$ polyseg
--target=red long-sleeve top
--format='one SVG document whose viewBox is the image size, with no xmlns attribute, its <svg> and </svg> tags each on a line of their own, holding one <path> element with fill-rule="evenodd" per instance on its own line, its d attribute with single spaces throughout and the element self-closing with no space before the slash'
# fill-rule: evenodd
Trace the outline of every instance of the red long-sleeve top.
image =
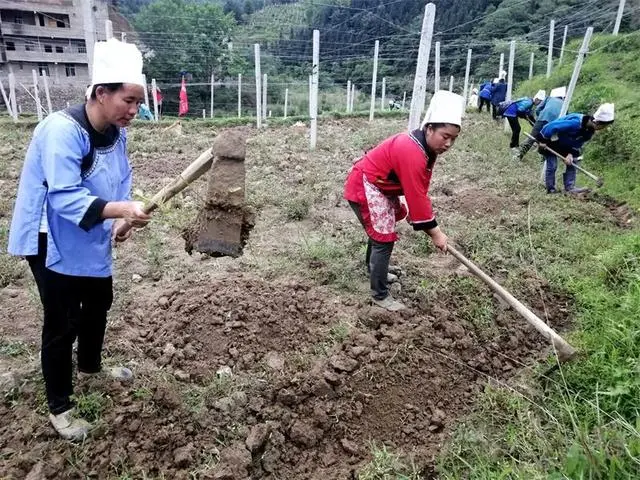
<svg viewBox="0 0 640 480">
<path fill-rule="evenodd" d="M 423 130 L 415 130 L 409 134 L 401 133 L 387 139 L 365 154 L 359 161 L 355 163 L 345 185 L 345 198 L 350 201 L 361 202 L 363 197 L 361 193 L 363 189 L 363 172 L 369 182 L 375 185 L 384 194 L 390 196 L 405 196 L 409 212 L 409 221 L 416 230 L 426 230 L 436 228 L 437 224 L 428 193 L 433 169 L 437 156 L 428 148 Z"/>
</svg>

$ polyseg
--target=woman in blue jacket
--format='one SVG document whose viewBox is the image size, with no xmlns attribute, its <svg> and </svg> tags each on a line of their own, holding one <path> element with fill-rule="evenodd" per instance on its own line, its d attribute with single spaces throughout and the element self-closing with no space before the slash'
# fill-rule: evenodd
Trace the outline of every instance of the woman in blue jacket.
<svg viewBox="0 0 640 480">
<path fill-rule="evenodd" d="M 533 108 L 545 99 L 545 92 L 541 89 L 534 98 L 527 97 L 523 97 L 512 102 L 504 102 L 499 109 L 502 116 L 506 118 L 512 131 L 510 146 L 514 158 L 519 158 L 519 136 L 521 131 L 521 127 L 519 121 L 520 118 L 526 118 L 532 124 L 536 121 L 533 112 Z"/>
<path fill-rule="evenodd" d="M 555 187 L 555 180 L 557 165 L 557 157 L 545 149 L 546 145 L 565 157 L 564 161 L 566 168 L 563 178 L 565 193 L 582 193 L 588 189 L 575 187 L 576 175 L 575 165 L 585 143 L 590 140 L 596 131 L 604 129 L 614 122 L 614 104 L 607 103 L 600 106 L 593 116 L 576 113 L 570 114 L 548 123 L 537 136 L 537 141 L 546 164 L 545 181 L 547 193 L 558 193 Z"/>
<path fill-rule="evenodd" d="M 506 72 L 502 71 L 499 78 L 494 80 L 492 87 L 491 103 L 492 105 L 492 116 L 494 120 L 499 120 L 498 105 L 503 102 L 504 102 L 506 98 L 507 88 L 507 84 L 505 80 L 506 76 Z"/>
<path fill-rule="evenodd" d="M 483 106 L 487 105 L 485 106 L 488 113 L 490 110 L 490 105 L 492 97 L 492 84 L 489 80 L 480 86 L 479 99 L 479 104 L 478 111 L 482 113 Z"/>
<path fill-rule="evenodd" d="M 130 234 L 118 234 L 119 228 L 127 222 L 134 226 L 143 226 L 150 218 L 142 209 L 142 203 L 130 201 L 131 171 L 127 156 L 126 128 L 135 116 L 144 97 L 144 83 L 142 77 L 142 57 L 135 45 L 112 40 L 95 44 L 92 80 L 85 103 L 51 114 L 36 127 L 23 166 L 9 237 L 9 253 L 26 257 L 37 284 L 44 313 L 41 352 L 41 360 L 51 424 L 62 437 L 75 440 L 85 438 L 91 425 L 75 415 L 73 407 L 72 344 L 78 340 L 77 358 L 78 376 L 102 373 L 101 354 L 108 312 L 112 303 L 112 240 L 125 241 Z M 121 367 L 106 372 L 119 379 L 130 379 L 133 373 Z"/>
</svg>

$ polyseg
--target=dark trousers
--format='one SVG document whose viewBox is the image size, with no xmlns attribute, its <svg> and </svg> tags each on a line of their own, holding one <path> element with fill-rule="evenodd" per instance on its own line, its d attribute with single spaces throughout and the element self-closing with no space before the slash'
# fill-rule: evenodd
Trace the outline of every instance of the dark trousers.
<svg viewBox="0 0 640 480">
<path fill-rule="evenodd" d="M 382 300 L 389 295 L 389 287 L 387 278 L 389 269 L 390 260 L 394 245 L 394 242 L 378 242 L 370 238 L 368 238 L 365 260 L 366 267 L 370 277 L 370 285 L 373 297 L 377 300 Z M 364 227 L 363 220 L 359 205 L 354 202 L 349 202 L 351 207 L 359 220 Z"/>
<path fill-rule="evenodd" d="M 490 100 L 486 99 L 484 99 L 480 97 L 479 100 L 479 106 L 478 111 L 481 112 L 482 112 L 483 106 L 486 105 L 486 111 L 489 112 L 490 112 Z"/>
<path fill-rule="evenodd" d="M 521 128 L 518 117 L 507 117 L 507 119 L 512 131 L 510 146 L 512 148 L 519 146 L 519 139 Z"/>
<path fill-rule="evenodd" d="M 39 250 L 38 255 L 27 257 L 29 264 L 37 285 L 44 313 L 42 336 L 41 361 L 49 410 L 54 414 L 62 413 L 73 406 L 70 397 L 73 393 L 72 370 L 72 349 L 74 341 L 78 339 L 77 361 L 79 372 L 94 373 L 101 371 L 101 354 L 107 319 L 107 313 L 111 306 L 113 298 L 111 277 L 106 278 L 69 276 L 55 272 L 45 267 L 47 235 L 41 233 L 39 239 Z"/>
<path fill-rule="evenodd" d="M 527 136 L 524 143 L 520 146 L 520 157 L 523 158 L 527 153 L 531 149 L 535 142 L 536 141 L 530 137 L 536 138 L 542 129 L 549 122 L 543 121 L 536 121 L 533 126 L 530 135 L 531 137 Z"/>
<path fill-rule="evenodd" d="M 492 110 L 492 116 L 494 120 L 498 120 L 499 118 L 498 112 L 497 109 L 497 104 L 493 104 L 493 103 L 491 104 Z"/>
</svg>

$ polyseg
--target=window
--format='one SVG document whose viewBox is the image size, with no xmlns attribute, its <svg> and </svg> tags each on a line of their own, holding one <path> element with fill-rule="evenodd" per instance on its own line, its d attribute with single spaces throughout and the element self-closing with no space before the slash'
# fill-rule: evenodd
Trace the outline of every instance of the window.
<svg viewBox="0 0 640 480">
<path fill-rule="evenodd" d="M 15 45 L 15 43 L 11 41 L 7 41 L 5 45 L 6 45 L 6 50 L 9 51 L 14 51 L 16 50 Z"/>
<path fill-rule="evenodd" d="M 66 28 L 66 24 L 65 23 L 63 20 L 57 20 L 56 23 L 57 28 Z"/>
<path fill-rule="evenodd" d="M 45 20 L 43 15 L 42 14 L 38 14 L 37 16 L 39 21 L 39 25 L 41 26 L 45 26 Z"/>
<path fill-rule="evenodd" d="M 46 75 L 46 76 L 50 76 L 49 67 L 49 65 L 47 64 L 42 63 L 38 64 L 39 75 L 41 76 Z"/>
<path fill-rule="evenodd" d="M 76 76 L 76 70 L 75 65 L 71 64 L 66 64 L 65 67 L 65 72 L 67 77 L 71 77 Z"/>
<path fill-rule="evenodd" d="M 14 21 L 14 23 L 19 24 L 23 24 L 23 19 L 22 14 L 18 14 L 18 12 L 15 16 Z"/>
<path fill-rule="evenodd" d="M 62 46 L 55 46 L 55 49 L 56 53 L 64 53 L 64 50 Z"/>
<path fill-rule="evenodd" d="M 78 50 L 78 53 L 87 53 L 86 46 L 86 45 L 82 44 L 84 45 L 79 45 L 77 46 Z"/>
<path fill-rule="evenodd" d="M 44 51 L 47 53 L 52 53 L 53 51 L 52 46 L 50 45 L 44 45 Z"/>
<path fill-rule="evenodd" d="M 30 43 L 25 43 L 25 51 L 36 51 L 36 44 Z"/>
</svg>

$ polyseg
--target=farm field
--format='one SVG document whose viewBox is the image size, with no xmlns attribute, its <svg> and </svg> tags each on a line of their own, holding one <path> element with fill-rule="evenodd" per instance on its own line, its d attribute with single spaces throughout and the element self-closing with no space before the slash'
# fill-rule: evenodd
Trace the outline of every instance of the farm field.
<svg viewBox="0 0 640 480">
<path fill-rule="evenodd" d="M 317 150 L 310 153 L 307 128 L 298 124 L 271 126 L 260 131 L 241 125 L 247 136 L 247 196 L 257 221 L 242 258 L 215 258 L 185 252 L 181 232 L 195 218 L 207 185 L 203 178 L 156 213 L 151 224 L 116 249 L 115 299 L 105 339 L 105 365 L 127 365 L 136 373 L 133 383 L 79 384 L 76 389 L 79 410 L 98 427 L 83 445 L 59 440 L 46 419 L 46 406 L 38 359 L 41 312 L 37 292 L 26 262 L 0 255 L 0 374 L 12 382 L 0 404 L 0 478 L 72 478 L 261 479 L 432 478 L 460 474 L 445 465 L 467 430 L 467 422 L 503 394 L 523 401 L 534 414 L 544 416 L 545 381 L 561 382 L 547 342 L 451 256 L 437 253 L 426 236 L 404 224 L 391 261 L 399 270 L 399 280 L 391 290 L 411 308 L 397 315 L 370 306 L 364 258 L 365 235 L 342 195 L 342 183 L 353 160 L 385 137 L 406 128 L 406 119 L 324 119 L 319 125 Z M 431 193 L 441 226 L 454 245 L 570 341 L 582 342 L 571 335 L 581 308 L 569 286 L 570 280 L 593 274 L 606 259 L 595 257 L 614 237 L 638 234 L 634 212 L 604 194 L 593 193 L 577 198 L 546 195 L 539 183 L 539 156 L 532 151 L 522 164 L 511 161 L 502 131 L 486 116 L 469 114 L 457 144 L 436 163 Z M 134 193 L 145 200 L 204 151 L 223 128 L 195 121 L 183 123 L 182 135 L 162 131 L 163 126 L 138 124 L 129 129 L 129 152 L 134 171 Z M 4 123 L 0 131 L 0 240 L 3 251 L 22 162 L 32 128 Z"/>
</svg>

